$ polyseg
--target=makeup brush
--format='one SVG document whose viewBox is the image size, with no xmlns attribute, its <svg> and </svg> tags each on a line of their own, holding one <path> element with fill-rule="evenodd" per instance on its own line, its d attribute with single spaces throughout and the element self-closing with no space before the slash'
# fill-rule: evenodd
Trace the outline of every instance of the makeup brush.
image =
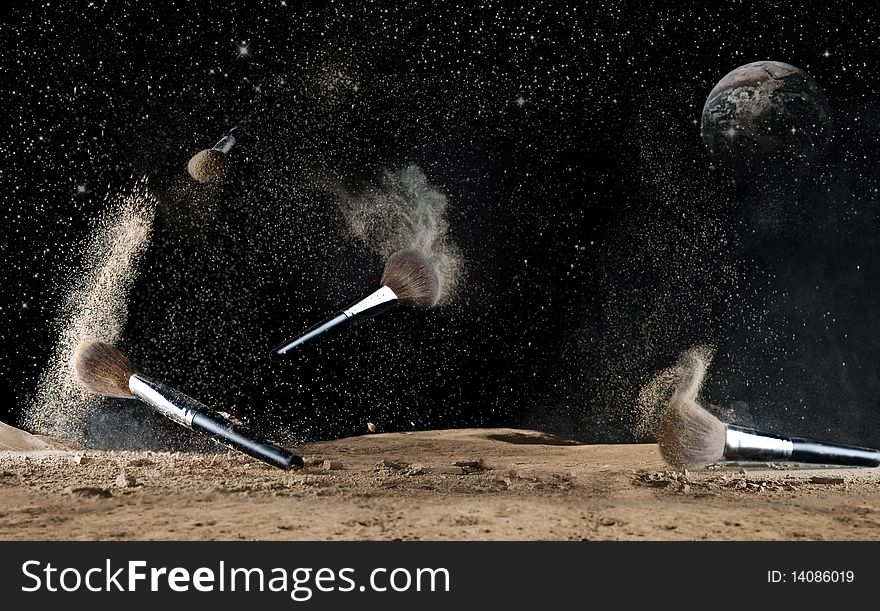
<svg viewBox="0 0 880 611">
<path fill-rule="evenodd" d="M 874 467 L 880 465 L 880 450 L 796 437 L 790 437 L 724 423 L 706 410 L 691 398 L 677 394 L 672 400 L 661 418 L 657 437 L 661 453 L 666 461 L 676 468 L 696 467 L 722 461 L 793 462 L 830 465 L 861 466 Z"/>
<path fill-rule="evenodd" d="M 84 389 L 94 394 L 111 397 L 142 400 L 170 419 L 188 428 L 206 434 L 221 444 L 283 469 L 303 466 L 302 458 L 275 444 L 259 438 L 246 427 L 236 424 L 203 404 L 179 391 L 142 375 L 125 355 L 111 344 L 94 340 L 87 340 L 80 343 L 75 350 L 72 363 L 75 377 Z"/>
<path fill-rule="evenodd" d="M 271 355 L 276 360 L 283 360 L 297 347 L 315 340 L 320 337 L 334 335 L 359 322 L 376 316 L 399 304 L 406 306 L 421 308 L 429 308 L 436 305 L 440 295 L 438 276 L 431 261 L 423 254 L 413 249 L 405 249 L 396 252 L 388 258 L 380 282 L 380 288 L 350 306 L 342 312 L 311 327 L 300 336 L 279 346 L 272 351 Z"/>
<path fill-rule="evenodd" d="M 246 119 L 239 122 L 210 149 L 205 149 L 195 154 L 189 161 L 187 165 L 188 172 L 192 178 L 201 183 L 209 183 L 219 178 L 225 171 L 228 164 L 228 154 L 236 142 L 235 133 L 243 128 L 246 123 Z"/>
</svg>

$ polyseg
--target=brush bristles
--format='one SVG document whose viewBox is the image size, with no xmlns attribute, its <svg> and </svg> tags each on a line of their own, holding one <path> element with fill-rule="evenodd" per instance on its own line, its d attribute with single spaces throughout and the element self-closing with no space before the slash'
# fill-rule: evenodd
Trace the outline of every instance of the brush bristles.
<svg viewBox="0 0 880 611">
<path fill-rule="evenodd" d="M 422 254 L 414 250 L 409 249 L 396 252 L 388 258 L 381 280 L 382 284 L 389 287 L 395 294 L 402 305 L 426 308 L 435 306 L 439 299 L 439 279 L 431 261 Z"/>
<path fill-rule="evenodd" d="M 723 459 L 726 440 L 726 428 L 724 423 L 708 412 L 686 393 L 680 393 L 673 396 L 659 423 L 657 439 L 661 453 L 668 463 L 679 469 L 704 466 Z"/>
<path fill-rule="evenodd" d="M 110 397 L 129 398 L 135 397 L 129 389 L 129 378 L 137 371 L 135 367 L 127 357 L 111 344 L 95 340 L 84 340 L 77 347 L 72 358 L 72 366 L 75 378 L 84 389 L 91 393 Z"/>
<path fill-rule="evenodd" d="M 199 182 L 204 183 L 212 182 L 225 172 L 227 164 L 227 156 L 224 152 L 214 149 L 205 149 L 193 156 L 189 161 L 187 167 L 189 173 L 191 177 Z"/>
</svg>

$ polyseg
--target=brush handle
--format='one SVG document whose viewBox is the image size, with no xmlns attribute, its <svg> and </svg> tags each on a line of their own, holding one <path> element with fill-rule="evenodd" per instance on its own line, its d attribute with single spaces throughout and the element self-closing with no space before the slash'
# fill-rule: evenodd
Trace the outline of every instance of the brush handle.
<svg viewBox="0 0 880 611">
<path fill-rule="evenodd" d="M 240 121 L 227 132 L 220 141 L 217 142 L 212 148 L 228 155 L 229 152 L 236 143 L 236 136 L 233 134 L 239 134 L 243 132 L 248 120 L 245 118 Z"/>
<path fill-rule="evenodd" d="M 271 354 L 274 360 L 280 361 L 288 357 L 291 352 L 296 348 L 304 344 L 312 342 L 323 337 L 330 337 L 338 334 L 354 324 L 352 318 L 348 316 L 344 313 L 340 313 L 313 326 L 300 336 L 275 348 Z"/>
<path fill-rule="evenodd" d="M 791 437 L 739 426 L 727 424 L 724 454 L 724 459 L 732 461 L 759 461 L 763 462 L 786 461 L 814 464 L 874 467 L 880 465 L 880 450 L 805 438 Z"/>
<path fill-rule="evenodd" d="M 801 438 L 791 438 L 792 450 L 790 460 L 803 463 L 875 467 L 880 465 L 880 450 Z"/>
<path fill-rule="evenodd" d="M 272 351 L 271 355 L 273 360 L 280 361 L 287 357 L 291 351 L 297 347 L 323 337 L 329 337 L 336 334 L 361 321 L 377 316 L 398 304 L 398 297 L 388 286 L 382 285 L 370 294 L 352 304 L 341 313 L 325 320 L 311 327 L 303 334 L 297 338 L 279 346 Z"/>
<path fill-rule="evenodd" d="M 190 429 L 205 433 L 226 446 L 283 469 L 303 466 L 302 458 L 275 444 L 262 439 L 245 427 L 234 423 L 200 402 L 171 387 L 136 373 L 129 378 L 129 388 L 134 395 L 151 406 L 164 416 Z"/>
<path fill-rule="evenodd" d="M 231 135 L 226 135 L 211 148 L 225 154 L 228 154 L 236 142 L 236 138 Z"/>
<path fill-rule="evenodd" d="M 246 427 L 234 423 L 216 412 L 203 410 L 194 414 L 192 421 L 193 430 L 204 432 L 223 445 L 244 453 L 255 458 L 283 469 L 303 466 L 302 458 L 275 444 L 258 437 Z"/>
</svg>

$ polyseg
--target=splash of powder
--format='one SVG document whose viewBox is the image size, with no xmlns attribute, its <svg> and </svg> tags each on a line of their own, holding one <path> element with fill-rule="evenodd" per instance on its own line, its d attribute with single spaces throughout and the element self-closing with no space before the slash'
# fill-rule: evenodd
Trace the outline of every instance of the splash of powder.
<svg viewBox="0 0 880 611">
<path fill-rule="evenodd" d="M 413 164 L 396 172 L 384 171 L 380 188 L 371 188 L 356 198 L 343 193 L 341 207 L 351 233 L 386 260 L 395 251 L 406 248 L 414 249 L 422 253 L 431 261 L 437 274 L 440 292 L 439 304 L 447 303 L 453 298 L 462 276 L 461 255 L 449 238 L 446 216 L 448 197 L 430 183 L 422 170 Z"/>
<path fill-rule="evenodd" d="M 635 434 L 641 438 L 655 438 L 664 408 L 674 401 L 696 401 L 706 373 L 714 355 L 714 348 L 707 346 L 696 346 L 684 352 L 675 364 L 657 373 L 639 392 L 637 402 L 637 417 L 635 427 Z"/>
<path fill-rule="evenodd" d="M 58 337 L 53 355 L 40 377 L 35 399 L 25 411 L 24 423 L 27 428 L 39 433 L 66 437 L 82 441 L 84 423 L 87 416 L 100 400 L 84 393 L 75 382 L 69 364 L 77 343 L 86 338 L 93 338 L 112 343 L 117 342 L 127 320 L 129 294 L 136 275 L 138 263 L 150 241 L 156 201 L 142 180 L 128 193 L 114 199 L 93 230 L 83 258 L 83 268 L 70 274 L 69 290 L 62 314 L 57 321 Z"/>
</svg>

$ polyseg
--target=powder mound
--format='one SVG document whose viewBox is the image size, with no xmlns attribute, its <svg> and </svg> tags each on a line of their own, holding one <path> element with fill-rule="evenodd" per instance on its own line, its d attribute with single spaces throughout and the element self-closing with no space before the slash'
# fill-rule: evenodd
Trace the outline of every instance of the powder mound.
<svg viewBox="0 0 880 611">
<path fill-rule="evenodd" d="M 19 429 L 0 422 L 0 451 L 33 451 L 49 449 L 51 446 L 46 442 L 37 437 Z"/>
</svg>

